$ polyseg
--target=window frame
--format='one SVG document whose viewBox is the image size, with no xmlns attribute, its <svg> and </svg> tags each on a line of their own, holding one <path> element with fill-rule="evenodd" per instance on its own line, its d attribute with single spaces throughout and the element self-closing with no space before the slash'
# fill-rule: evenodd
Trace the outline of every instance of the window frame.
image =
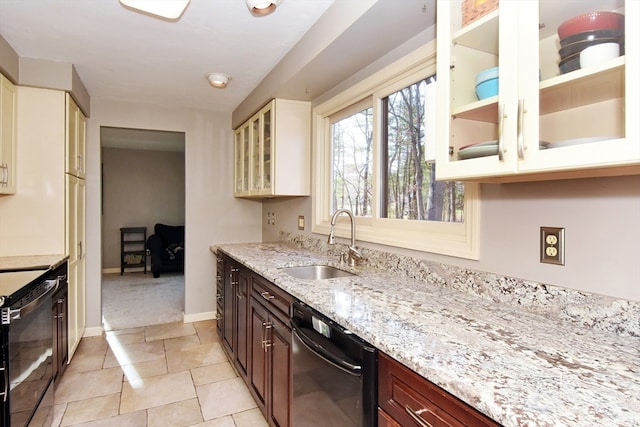
<svg viewBox="0 0 640 427">
<path fill-rule="evenodd" d="M 379 217 L 381 190 L 381 127 L 382 98 L 422 79 L 436 74 L 436 51 L 434 40 L 313 108 L 312 117 L 313 158 L 312 162 L 313 178 L 312 206 L 313 218 L 311 232 L 328 235 L 330 230 L 332 150 L 330 117 L 368 97 L 372 99 L 374 123 L 373 134 L 373 183 L 372 217 L 356 217 L 356 240 L 470 259 L 478 259 L 480 208 L 479 183 L 465 183 L 465 221 L 460 223 L 392 219 Z M 350 238 L 350 230 L 347 218 L 340 216 L 335 229 L 336 236 Z"/>
</svg>

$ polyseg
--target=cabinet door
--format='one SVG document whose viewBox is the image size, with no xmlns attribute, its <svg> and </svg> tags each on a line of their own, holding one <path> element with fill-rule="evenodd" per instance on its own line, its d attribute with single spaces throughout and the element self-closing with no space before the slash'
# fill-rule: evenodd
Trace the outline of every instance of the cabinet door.
<svg viewBox="0 0 640 427">
<path fill-rule="evenodd" d="M 16 190 L 16 113 L 16 88 L 6 77 L 0 74 L 0 194 L 13 194 Z"/>
<path fill-rule="evenodd" d="M 86 178 L 86 118 L 82 112 L 82 111 L 78 109 L 77 126 L 77 141 L 78 173 L 78 177 L 82 178 Z"/>
<path fill-rule="evenodd" d="M 638 100 L 639 86 L 636 78 L 627 78 L 639 74 L 638 62 L 640 38 L 639 26 L 631 24 L 640 20 L 640 4 L 636 1 L 611 0 L 607 1 L 588 0 L 580 2 L 572 2 L 571 6 L 561 9 L 565 2 L 552 2 L 540 1 L 535 11 L 539 14 L 540 20 L 551 32 L 540 31 L 539 42 L 540 70 L 538 120 L 528 117 L 527 100 L 538 100 L 531 97 L 525 98 L 522 132 L 525 146 L 519 161 L 518 169 L 520 173 L 559 171 L 589 168 L 615 167 L 640 163 L 640 143 L 638 139 Z M 618 12 L 625 16 L 624 55 L 598 64 L 562 74 L 558 66 L 560 41 L 555 30 L 560 23 L 574 16 L 601 10 Z M 534 136 L 550 143 L 543 149 L 535 149 Z M 521 4 L 521 23 L 526 13 L 533 13 L 528 4 Z M 523 57 L 520 66 L 521 75 L 526 68 Z"/>
<path fill-rule="evenodd" d="M 243 188 L 243 172 L 242 168 L 243 164 L 243 128 L 240 128 L 235 131 L 234 138 L 234 196 L 238 196 L 242 194 Z"/>
<path fill-rule="evenodd" d="M 246 378 L 248 365 L 248 291 L 249 287 L 250 273 L 247 269 L 240 267 L 237 273 L 236 300 L 235 315 L 236 326 L 235 335 L 236 339 L 235 352 L 235 364 L 237 369 L 242 376 Z"/>
<path fill-rule="evenodd" d="M 625 44 L 626 54 L 593 67 L 562 73 L 558 67 L 560 42 L 556 30 L 561 23 L 574 16 L 598 10 L 610 10 L 625 14 L 627 22 L 636 22 L 640 7 L 637 2 L 618 0 L 586 0 L 579 2 L 500 2 L 498 9 L 463 27 L 461 21 L 462 1 L 443 2 L 438 9 L 438 121 L 437 171 L 438 179 L 466 179 L 502 177 L 545 173 L 550 180 L 556 173 L 588 168 L 614 167 L 640 164 L 640 144 L 637 139 L 638 123 L 629 114 L 638 112 L 638 97 L 626 95 L 639 92 L 637 79 L 625 79 L 625 75 L 638 75 L 638 26 L 626 25 Z M 499 70 L 498 95 L 478 101 L 475 94 L 475 77 L 481 70 L 497 66 Z M 493 141 L 493 145 L 463 150 L 468 145 Z"/>
<path fill-rule="evenodd" d="M 261 180 L 261 192 L 264 194 L 272 194 L 272 177 L 273 171 L 272 167 L 273 133 L 273 126 L 275 102 L 271 102 L 268 106 L 261 110 L 261 139 L 260 158 Z"/>
<path fill-rule="evenodd" d="M 270 344 L 267 340 L 268 326 L 270 328 L 268 311 L 259 303 L 253 297 L 250 300 L 250 342 L 251 352 L 249 376 L 249 383 L 250 389 L 258 405 L 264 414 L 266 409 L 267 389 L 267 349 Z"/>
<path fill-rule="evenodd" d="M 223 326 L 224 322 L 223 311 L 224 289 L 224 285 L 225 269 L 226 258 L 219 253 L 216 260 L 217 267 L 216 272 L 216 328 L 218 336 L 221 341 L 223 340 Z"/>
<path fill-rule="evenodd" d="M 73 176 L 78 176 L 79 164 L 78 141 L 78 117 L 79 109 L 69 94 L 66 94 L 66 143 L 67 147 L 66 172 L 75 175 Z"/>
<path fill-rule="evenodd" d="M 69 338 L 69 358 L 73 355 L 83 335 L 86 323 L 86 292 L 85 277 L 86 273 L 85 232 L 85 181 L 67 173 L 67 213 L 66 217 L 67 231 L 67 252 L 69 256 L 69 269 L 68 273 L 69 279 L 68 316 Z"/>
<path fill-rule="evenodd" d="M 234 310 L 235 290 L 237 285 L 236 278 L 236 269 L 233 263 L 229 261 L 225 263 L 224 270 L 224 277 L 223 308 L 223 346 L 233 361 L 235 351 L 234 344 Z"/>
<path fill-rule="evenodd" d="M 271 327 L 269 340 L 271 344 L 268 351 L 270 372 L 270 399 L 268 415 L 274 425 L 282 427 L 287 427 L 291 425 L 291 398 L 292 394 L 291 347 L 291 329 L 275 317 L 271 315 L 270 319 Z"/>
</svg>

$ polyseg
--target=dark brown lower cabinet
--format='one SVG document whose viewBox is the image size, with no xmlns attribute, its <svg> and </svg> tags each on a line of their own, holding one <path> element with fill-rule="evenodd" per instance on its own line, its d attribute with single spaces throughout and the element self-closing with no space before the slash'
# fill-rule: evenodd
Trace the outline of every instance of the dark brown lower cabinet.
<svg viewBox="0 0 640 427">
<path fill-rule="evenodd" d="M 280 427 L 291 427 L 291 398 L 292 394 L 291 373 L 291 330 L 288 325 L 289 309 L 284 307 L 290 307 L 292 300 L 288 295 L 254 273 L 251 283 L 251 296 L 249 306 L 250 319 L 249 332 L 250 336 L 249 343 L 250 347 L 249 388 L 251 392 L 270 425 Z"/>
<path fill-rule="evenodd" d="M 52 319 L 53 337 L 53 374 L 54 382 L 60 378 L 64 372 L 68 361 L 68 316 L 67 312 L 68 302 L 68 287 L 66 281 L 56 292 L 52 298 Z"/>
<path fill-rule="evenodd" d="M 217 302 L 216 307 L 218 320 L 217 327 L 225 351 L 240 375 L 246 380 L 248 365 L 248 300 L 251 271 L 224 254 L 219 254 L 217 270 Z"/>
<path fill-rule="evenodd" d="M 414 427 L 426 427 L 430 426 L 447 427 L 497 427 L 501 425 L 486 416 L 457 398 L 396 361 L 387 355 L 379 352 L 379 387 L 378 392 L 379 402 L 378 421 L 379 427 L 391 426 Z"/>
</svg>

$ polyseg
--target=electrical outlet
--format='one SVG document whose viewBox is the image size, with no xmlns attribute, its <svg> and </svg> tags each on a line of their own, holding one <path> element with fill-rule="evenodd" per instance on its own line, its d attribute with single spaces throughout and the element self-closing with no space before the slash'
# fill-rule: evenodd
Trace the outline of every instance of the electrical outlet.
<svg viewBox="0 0 640 427">
<path fill-rule="evenodd" d="M 266 216 L 267 224 L 268 225 L 272 224 L 271 223 L 271 212 L 267 212 L 267 218 Z"/>
<path fill-rule="evenodd" d="M 298 230 L 304 230 L 305 226 L 305 217 L 303 216 L 298 216 Z"/>
<path fill-rule="evenodd" d="M 276 225 L 276 214 L 274 211 L 271 215 L 271 225 Z"/>
<path fill-rule="evenodd" d="M 564 265 L 564 228 L 550 227 L 540 227 L 540 262 L 545 263 L 561 265 Z"/>
</svg>

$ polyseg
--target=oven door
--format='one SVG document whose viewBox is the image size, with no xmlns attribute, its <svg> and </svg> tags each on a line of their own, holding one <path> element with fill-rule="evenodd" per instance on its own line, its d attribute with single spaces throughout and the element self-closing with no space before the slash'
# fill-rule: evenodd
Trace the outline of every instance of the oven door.
<svg viewBox="0 0 640 427">
<path fill-rule="evenodd" d="M 52 395 L 53 371 L 52 361 L 53 357 L 53 334 L 51 312 L 51 297 L 59 285 L 57 280 L 47 280 L 26 297 L 18 301 L 9 308 L 2 309 L 2 360 L 0 367 L 4 368 L 0 385 L 2 396 L 2 425 L 11 427 L 33 425 L 45 426 L 52 418 L 45 412 L 51 412 L 53 405 Z"/>
</svg>

